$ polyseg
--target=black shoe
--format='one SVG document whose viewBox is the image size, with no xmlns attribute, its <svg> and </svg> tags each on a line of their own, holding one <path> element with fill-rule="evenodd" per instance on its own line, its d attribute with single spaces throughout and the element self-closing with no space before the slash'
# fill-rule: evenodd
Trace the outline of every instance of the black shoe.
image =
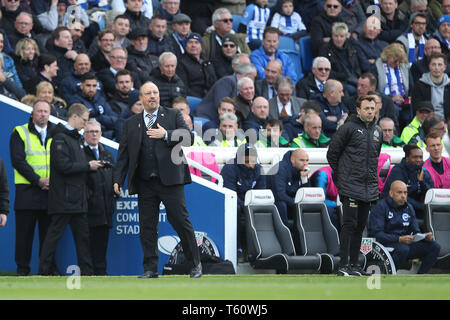
<svg viewBox="0 0 450 320">
<path fill-rule="evenodd" d="M 360 277 L 361 276 L 368 276 L 372 275 L 364 271 L 360 265 L 358 264 L 353 264 L 352 263 L 351 268 L 354 273 L 358 273 Z"/>
<path fill-rule="evenodd" d="M 349 277 L 354 276 L 360 276 L 362 275 L 358 273 L 353 270 L 350 265 L 344 265 L 339 268 L 337 272 L 337 276 L 345 276 Z"/>
<path fill-rule="evenodd" d="M 19 276 L 28 276 L 29 274 L 29 272 L 25 271 L 17 271 L 16 275 Z"/>
<path fill-rule="evenodd" d="M 200 278 L 202 275 L 202 267 L 200 262 L 197 266 L 193 267 L 190 273 L 190 278 Z"/>
<path fill-rule="evenodd" d="M 137 277 L 141 279 L 158 278 L 158 273 L 153 271 L 146 271 L 141 275 Z"/>
</svg>

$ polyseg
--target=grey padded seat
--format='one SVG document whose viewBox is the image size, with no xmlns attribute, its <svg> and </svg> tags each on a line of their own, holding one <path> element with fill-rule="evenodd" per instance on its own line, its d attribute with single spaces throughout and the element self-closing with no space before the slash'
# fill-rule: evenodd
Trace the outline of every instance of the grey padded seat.
<svg viewBox="0 0 450 320">
<path fill-rule="evenodd" d="M 246 193 L 244 210 L 246 215 L 246 231 L 248 254 L 248 259 L 252 267 L 256 269 L 274 269 L 279 273 L 286 273 L 291 270 L 319 270 L 321 265 L 321 259 L 320 255 L 303 256 L 297 256 L 291 234 L 290 230 L 284 225 L 276 208 L 273 194 L 271 190 L 250 190 Z"/>
<path fill-rule="evenodd" d="M 297 192 L 295 197 L 296 209 L 296 213 L 294 221 L 294 231 L 296 242 L 296 247 L 299 255 L 308 256 L 320 254 L 322 258 L 322 262 L 321 273 L 330 273 L 336 270 L 340 262 L 339 253 L 339 235 L 337 230 L 333 225 L 330 219 L 325 202 L 325 195 L 322 188 L 300 188 Z"/>
<path fill-rule="evenodd" d="M 425 223 L 427 231 L 432 231 L 436 241 L 440 244 L 441 248 L 435 267 L 439 268 L 448 269 L 450 268 L 450 189 L 429 189 L 426 194 L 424 203 L 426 212 L 425 215 Z"/>
</svg>

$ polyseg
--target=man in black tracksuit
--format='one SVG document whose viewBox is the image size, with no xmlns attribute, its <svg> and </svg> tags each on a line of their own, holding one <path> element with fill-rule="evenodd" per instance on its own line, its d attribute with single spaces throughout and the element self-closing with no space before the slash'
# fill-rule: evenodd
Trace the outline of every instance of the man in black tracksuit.
<svg viewBox="0 0 450 320">
<path fill-rule="evenodd" d="M 93 275 L 92 263 L 89 251 L 89 233 L 87 215 L 88 210 L 86 174 L 99 169 L 103 166 L 99 160 L 88 161 L 84 152 L 81 137 L 78 131 L 84 128 L 85 124 L 89 119 L 89 111 L 83 104 L 73 104 L 68 111 L 68 121 L 66 125 L 58 124 L 53 130 L 53 139 L 50 150 L 50 182 L 48 204 L 48 212 L 51 217 L 51 221 L 42 247 L 38 274 L 47 276 L 50 272 L 51 263 L 59 241 L 67 225 L 70 224 L 77 252 L 78 264 L 82 275 Z"/>
<path fill-rule="evenodd" d="M 371 205 L 378 200 L 378 178 L 377 173 L 378 159 L 382 143 L 382 131 L 376 124 L 375 113 L 375 100 L 370 96 L 360 96 L 357 101 L 356 114 L 351 115 L 345 124 L 339 128 L 332 138 L 327 154 L 327 159 L 333 171 L 333 180 L 336 184 L 343 207 L 343 223 L 340 236 L 340 253 L 341 265 L 337 274 L 343 276 L 357 276 L 366 274 L 358 264 L 358 259 L 360 248 L 362 233 L 366 225 L 368 215 Z"/>
</svg>

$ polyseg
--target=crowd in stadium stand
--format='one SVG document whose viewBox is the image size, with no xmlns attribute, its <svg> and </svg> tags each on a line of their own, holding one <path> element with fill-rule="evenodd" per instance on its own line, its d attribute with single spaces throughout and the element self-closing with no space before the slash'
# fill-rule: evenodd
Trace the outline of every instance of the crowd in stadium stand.
<svg viewBox="0 0 450 320">
<path fill-rule="evenodd" d="M 427 135 L 440 138 L 442 148 L 450 151 L 448 129 L 450 118 L 450 68 L 447 63 L 450 50 L 450 0 L 253 0 L 2 0 L 0 27 L 0 93 L 29 105 L 37 99 L 49 101 L 52 116 L 67 120 L 69 107 L 75 103 L 83 104 L 100 125 L 103 137 L 119 142 L 123 123 L 134 114 L 142 112 L 139 99 L 139 88 L 149 80 L 158 86 L 162 105 L 179 109 L 188 125 L 195 134 L 194 146 L 238 147 L 249 143 L 258 147 L 326 148 L 335 133 L 351 115 L 356 113 L 355 102 L 359 96 L 372 95 L 376 102 L 376 119 L 383 132 L 383 147 L 398 148 L 411 144 L 427 148 Z M 278 186 L 275 196 L 278 204 L 285 195 L 291 199 L 295 193 L 283 194 L 286 186 L 279 176 L 266 185 Z M 437 176 L 450 170 L 439 155 L 429 165 Z M 314 185 L 326 187 L 323 182 L 332 173 L 323 171 L 323 178 L 313 178 Z M 421 195 L 433 184 L 432 177 L 427 176 L 426 188 L 422 188 Z M 287 154 L 283 163 L 295 172 Z M 285 205 L 283 219 L 287 222 L 289 205 Z M 227 177 L 238 174 L 239 170 L 227 170 Z M 307 185 L 304 177 L 297 176 L 295 180 Z M 387 184 L 380 194 L 390 192 Z M 245 186 L 252 189 L 255 184 L 245 182 Z M 256 185 L 266 187 L 265 180 Z M 225 184 L 234 189 L 225 178 Z"/>
</svg>

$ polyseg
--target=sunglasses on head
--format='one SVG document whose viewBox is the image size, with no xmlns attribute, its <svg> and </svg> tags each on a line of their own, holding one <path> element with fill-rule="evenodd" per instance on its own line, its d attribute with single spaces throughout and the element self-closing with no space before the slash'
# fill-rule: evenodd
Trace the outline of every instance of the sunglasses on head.
<svg viewBox="0 0 450 320">
<path fill-rule="evenodd" d="M 327 4 L 326 7 L 329 8 L 338 9 L 339 7 L 339 5 L 335 5 Z"/>
</svg>

